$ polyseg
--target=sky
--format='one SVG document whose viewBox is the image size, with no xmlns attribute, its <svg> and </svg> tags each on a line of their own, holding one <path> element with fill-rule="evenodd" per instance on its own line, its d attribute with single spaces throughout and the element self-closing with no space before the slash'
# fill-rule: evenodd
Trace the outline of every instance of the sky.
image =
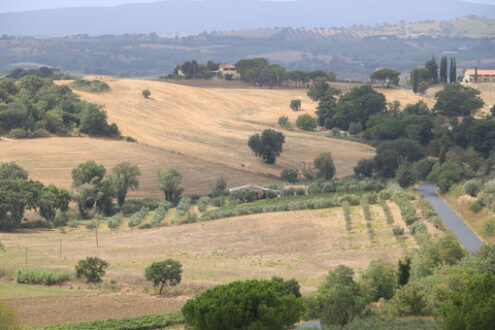
<svg viewBox="0 0 495 330">
<path fill-rule="evenodd" d="M 113 6 L 131 3 L 138 3 L 155 2 L 159 0 L 0 0 L 0 12 L 13 12 L 43 9 L 69 7 L 78 7 Z M 495 0 L 464 0 L 470 2 L 491 4 L 495 5 Z M 370 0 L 362 0 L 366 2 Z"/>
</svg>

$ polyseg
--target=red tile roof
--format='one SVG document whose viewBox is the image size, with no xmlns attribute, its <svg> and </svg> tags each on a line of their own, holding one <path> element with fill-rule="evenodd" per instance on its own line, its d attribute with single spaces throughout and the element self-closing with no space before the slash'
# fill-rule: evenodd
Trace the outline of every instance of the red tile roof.
<svg viewBox="0 0 495 330">
<path fill-rule="evenodd" d="M 478 75 L 494 75 L 495 77 L 495 70 L 478 70 Z M 475 75 L 475 70 L 473 69 L 469 69 L 465 71 L 470 75 Z"/>
</svg>

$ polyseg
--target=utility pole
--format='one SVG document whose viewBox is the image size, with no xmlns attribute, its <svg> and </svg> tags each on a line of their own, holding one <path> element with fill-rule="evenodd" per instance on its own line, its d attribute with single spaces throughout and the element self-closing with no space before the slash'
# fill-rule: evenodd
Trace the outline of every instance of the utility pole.
<svg viewBox="0 0 495 330">
<path fill-rule="evenodd" d="M 25 253 L 25 266 L 27 269 L 28 261 L 28 249 L 26 246 Z"/>
<path fill-rule="evenodd" d="M 62 253 L 62 234 L 60 233 L 59 248 L 59 258 L 61 261 Z"/>
<path fill-rule="evenodd" d="M 96 242 L 96 247 L 98 247 L 98 231 L 97 233 L 98 224 L 95 228 L 95 232 Z"/>
<path fill-rule="evenodd" d="M 193 78 L 194 76 L 193 80 L 196 80 L 196 63 L 193 63 Z"/>
</svg>

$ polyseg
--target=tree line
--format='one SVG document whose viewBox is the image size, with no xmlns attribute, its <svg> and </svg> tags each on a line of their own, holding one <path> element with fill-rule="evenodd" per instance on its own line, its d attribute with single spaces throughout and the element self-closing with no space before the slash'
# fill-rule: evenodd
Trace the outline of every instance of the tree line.
<svg viewBox="0 0 495 330">
<path fill-rule="evenodd" d="M 0 135 L 7 135 L 15 138 L 38 137 L 52 135 L 67 136 L 79 132 L 93 136 L 120 137 L 119 129 L 115 123 L 108 125 L 106 113 L 101 106 L 83 101 L 66 86 L 56 86 L 50 78 L 42 78 L 35 75 L 26 75 L 18 80 L 10 78 L 0 79 Z"/>
</svg>

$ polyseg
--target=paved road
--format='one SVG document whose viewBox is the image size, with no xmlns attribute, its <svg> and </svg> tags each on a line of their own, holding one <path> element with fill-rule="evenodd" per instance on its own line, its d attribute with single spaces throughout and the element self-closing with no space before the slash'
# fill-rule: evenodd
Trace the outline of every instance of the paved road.
<svg viewBox="0 0 495 330">
<path fill-rule="evenodd" d="M 309 327 L 316 327 L 320 329 L 322 328 L 320 321 L 312 321 L 310 322 L 303 323 L 295 326 L 294 325 L 294 329 L 304 328 Z"/>
<path fill-rule="evenodd" d="M 420 186 L 418 190 L 433 207 L 437 213 L 446 225 L 453 233 L 461 244 L 471 253 L 479 250 L 483 245 L 482 241 L 479 238 L 463 221 L 443 199 L 439 197 L 435 190 L 438 187 L 434 184 L 425 184 Z"/>
</svg>

